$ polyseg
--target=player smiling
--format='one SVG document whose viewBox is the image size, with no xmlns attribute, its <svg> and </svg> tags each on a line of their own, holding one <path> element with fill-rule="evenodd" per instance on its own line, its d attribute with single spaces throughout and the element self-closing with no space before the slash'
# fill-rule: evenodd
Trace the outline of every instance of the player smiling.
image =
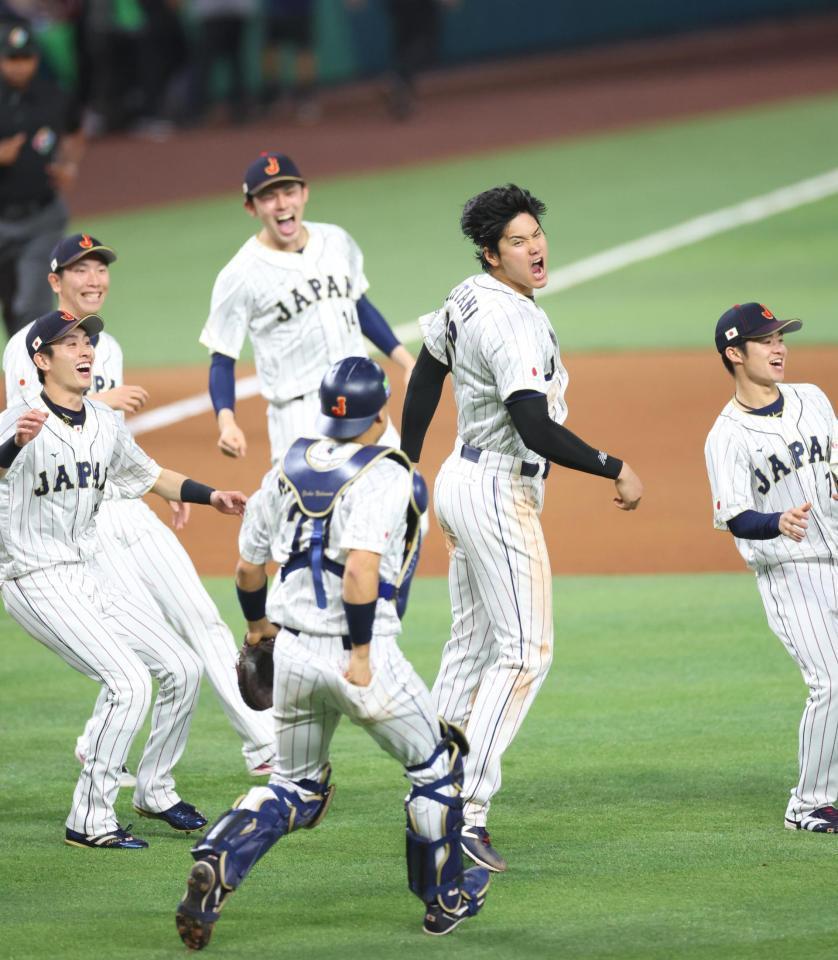
<svg viewBox="0 0 838 960">
<path fill-rule="evenodd" d="M 838 691 L 838 512 L 835 474 L 829 469 L 830 450 L 836 436 L 836 420 L 829 398 L 814 384 L 784 384 L 788 349 L 783 337 L 802 328 L 801 320 L 779 320 L 765 305 L 754 302 L 733 306 L 721 316 L 716 327 L 715 344 L 725 366 L 734 379 L 734 395 L 718 417 L 706 440 L 705 455 L 712 492 L 715 528 L 732 532 L 741 555 L 755 575 L 770 627 L 800 667 L 809 692 L 799 730 L 799 781 L 792 791 L 785 815 L 786 828 L 828 833 L 838 833 L 838 716 L 832 706 Z"/>
</svg>

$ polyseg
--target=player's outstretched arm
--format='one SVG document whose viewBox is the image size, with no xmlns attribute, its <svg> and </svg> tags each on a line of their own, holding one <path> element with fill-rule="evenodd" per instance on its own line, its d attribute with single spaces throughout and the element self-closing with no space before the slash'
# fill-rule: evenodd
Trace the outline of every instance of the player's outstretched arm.
<svg viewBox="0 0 838 960">
<path fill-rule="evenodd" d="M 217 418 L 219 432 L 218 447 L 224 455 L 235 458 L 245 457 L 247 448 L 245 434 L 237 424 L 235 417 L 235 358 L 215 351 L 212 355 L 209 376 L 209 392 Z"/>
<path fill-rule="evenodd" d="M 445 378 L 450 371 L 448 366 L 435 359 L 423 344 L 408 384 L 401 423 L 402 449 L 414 463 L 418 462 L 426 433 L 438 405 Z"/>
<path fill-rule="evenodd" d="M 36 438 L 40 432 L 48 416 L 46 412 L 34 409 L 29 409 L 17 420 L 15 434 L 7 439 L 0 447 L 0 480 L 4 477 L 22 448 Z"/>
<path fill-rule="evenodd" d="M 240 556 L 237 563 L 235 580 L 238 600 L 247 624 L 246 642 L 254 647 L 260 640 L 277 636 L 278 627 L 267 619 L 265 610 L 267 595 L 267 577 L 265 564 L 253 564 Z"/>
<path fill-rule="evenodd" d="M 199 482 L 189 479 L 185 475 L 163 468 L 160 473 L 157 480 L 151 489 L 155 493 L 167 500 L 210 505 L 220 513 L 242 517 L 247 500 L 246 495 L 240 491 L 220 491 Z"/>
</svg>

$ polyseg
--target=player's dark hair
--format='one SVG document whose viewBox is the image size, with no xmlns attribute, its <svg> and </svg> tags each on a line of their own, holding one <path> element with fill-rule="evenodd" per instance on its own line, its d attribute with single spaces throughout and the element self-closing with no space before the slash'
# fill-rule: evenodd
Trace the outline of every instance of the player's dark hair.
<svg viewBox="0 0 838 960">
<path fill-rule="evenodd" d="M 721 355 L 722 361 L 725 368 L 731 376 L 734 376 L 734 366 L 732 362 L 728 357 L 725 350 Z M 743 341 L 735 346 L 742 351 L 743 354 L 747 354 L 747 341 Z"/>
<path fill-rule="evenodd" d="M 546 211 L 546 205 L 535 197 L 529 191 L 510 183 L 483 192 L 469 199 L 464 207 L 460 223 L 463 234 L 473 242 L 477 248 L 476 257 L 484 271 L 490 271 L 490 265 L 484 257 L 484 248 L 497 255 L 499 242 L 508 223 L 518 215 L 524 213 L 530 214 L 540 225 L 542 217 Z"/>
<path fill-rule="evenodd" d="M 41 345 L 37 352 L 41 353 L 48 357 L 53 357 L 53 345 L 50 343 Z M 36 369 L 39 382 L 42 386 L 45 382 L 44 373 L 36 364 Z"/>
</svg>

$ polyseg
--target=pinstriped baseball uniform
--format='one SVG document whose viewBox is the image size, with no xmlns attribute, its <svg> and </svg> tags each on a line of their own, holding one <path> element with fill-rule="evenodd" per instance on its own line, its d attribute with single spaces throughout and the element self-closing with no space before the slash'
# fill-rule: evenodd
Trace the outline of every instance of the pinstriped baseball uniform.
<svg viewBox="0 0 838 960">
<path fill-rule="evenodd" d="M 318 609 L 310 568 L 292 571 L 284 582 L 275 577 L 267 601 L 267 618 L 299 632 L 280 631 L 275 644 L 274 710 L 277 740 L 277 764 L 272 781 L 294 791 L 298 780 L 319 778 L 328 760 L 330 743 L 341 714 L 365 728 L 381 747 L 406 766 L 421 764 L 431 756 L 439 740 L 439 726 L 429 692 L 397 646 L 400 623 L 393 603 L 378 599 L 370 656 L 373 679 L 367 688 L 354 686 L 343 678 L 350 657 L 341 639 L 348 629 L 343 609 L 341 577 L 324 572 L 327 608 Z M 365 550 L 381 555 L 380 577 L 393 583 L 401 567 L 411 486 L 407 470 L 392 461 L 382 459 L 339 496 L 331 518 L 327 558 L 344 564 L 349 550 Z M 290 490 L 283 485 L 277 467 L 267 473 L 260 490 L 249 499 L 239 541 L 241 558 L 259 566 L 272 558 L 281 564 L 309 545 L 312 521 L 301 518 Z M 360 448 L 356 444 L 323 440 L 309 452 L 309 461 L 325 470 L 343 463 Z M 430 767 L 407 775 L 416 783 L 431 782 L 447 773 L 447 761 L 442 756 Z M 426 836 L 441 837 L 441 823 L 420 824 Z M 420 819 L 435 806 L 420 797 L 415 802 Z"/>
<path fill-rule="evenodd" d="M 99 545 L 96 555 L 97 569 L 116 583 L 131 582 L 133 599 L 162 616 L 180 638 L 186 641 L 200 656 L 209 679 L 231 723 L 243 741 L 242 752 L 247 766 L 252 769 L 273 758 L 273 731 L 268 717 L 245 706 L 239 691 L 235 671 L 237 649 L 231 633 L 202 584 L 187 553 L 173 532 L 140 499 L 124 499 L 115 484 L 108 484 L 96 523 Z M 3 356 L 8 404 L 22 400 L 35 402 L 41 393 L 35 366 L 28 353 L 25 340 L 29 325 L 10 339 Z M 96 392 L 124 385 L 122 351 L 114 337 L 103 331 L 98 337 L 92 374 Z M 94 713 L 77 742 L 77 752 L 84 757 L 89 753 L 88 737 L 97 715 L 107 708 L 107 689 L 102 688 Z"/>
<path fill-rule="evenodd" d="M 458 436 L 455 447 L 438 474 L 434 492 L 435 512 L 450 546 L 449 586 L 452 608 L 452 627 L 433 692 L 439 714 L 464 728 L 472 749 L 465 762 L 464 815 L 466 826 L 485 826 L 492 797 L 501 785 L 501 757 L 518 730 L 551 664 L 553 640 L 551 572 L 539 518 L 543 501 L 544 461 L 525 447 L 502 401 L 514 393 L 529 389 L 546 395 L 551 418 L 561 424 L 568 415 L 563 395 L 569 378 L 561 362 L 557 339 L 544 312 L 532 300 L 484 273 L 465 280 L 451 292 L 441 309 L 420 319 L 425 346 L 434 358 L 450 366 L 458 417 Z M 533 477 L 521 474 L 522 464 L 530 464 Z"/>
<path fill-rule="evenodd" d="M 51 412 L 37 437 L 24 446 L 0 484 L 0 586 L 7 611 L 28 632 L 80 672 L 107 687 L 106 708 L 98 714 L 90 736 L 91 750 L 79 777 L 66 827 L 89 836 L 107 834 L 118 826 L 113 807 L 122 765 L 152 701 L 151 676 L 160 682 L 153 708 L 150 734 L 137 770 L 135 805 L 157 813 L 179 802 L 171 771 L 183 751 L 200 684 L 201 663 L 158 616 L 95 576 L 93 563 L 98 547 L 94 521 L 107 484 L 116 484 L 127 497 L 143 496 L 156 481 L 161 468 L 135 444 L 119 415 L 96 401 L 84 400 L 84 426 L 73 427 Z M 0 414 L 0 443 L 13 435 L 17 420 L 29 406 L 21 403 Z M 48 408 L 40 402 L 30 405 L 45 412 Z"/>
<path fill-rule="evenodd" d="M 357 301 L 370 286 L 363 272 L 363 253 L 349 234 L 337 225 L 304 222 L 309 240 L 301 253 L 271 250 L 252 236 L 220 272 L 213 289 L 209 316 L 198 340 L 212 352 L 238 359 L 246 336 L 250 336 L 262 395 L 268 400 L 268 425 L 273 463 L 277 462 L 294 440 L 303 435 L 313 435 L 313 425 L 319 410 L 319 386 L 326 370 L 345 356 L 368 356 L 357 314 Z M 398 436 L 393 429 L 381 442 L 398 444 Z"/>
<path fill-rule="evenodd" d="M 838 504 L 830 498 L 835 486 L 829 470 L 830 445 L 836 429 L 835 416 L 829 400 L 817 386 L 807 384 L 779 385 L 784 402 L 781 416 L 759 416 L 741 411 L 731 400 L 723 410 L 708 435 L 705 453 L 713 500 L 715 528 L 726 531 L 728 522 L 746 510 L 779 514 L 810 501 L 812 505 L 807 532 L 800 544 L 783 535 L 767 540 L 735 539 L 736 546 L 748 566 L 754 570 L 769 625 L 799 666 L 809 691 L 800 727 L 799 755 L 800 781 L 791 792 L 786 818 L 796 823 L 815 809 L 838 801 L 838 683 Z"/>
</svg>

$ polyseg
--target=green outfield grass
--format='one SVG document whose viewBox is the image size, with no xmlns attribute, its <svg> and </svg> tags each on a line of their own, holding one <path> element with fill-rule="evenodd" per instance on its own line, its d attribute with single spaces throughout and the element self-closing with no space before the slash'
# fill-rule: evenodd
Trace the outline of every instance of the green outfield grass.
<svg viewBox="0 0 838 960">
<path fill-rule="evenodd" d="M 335 956 L 377 960 L 444 957 L 677 960 L 819 960 L 836 956 L 838 916 L 832 905 L 837 841 L 832 837 L 784 831 L 782 820 L 788 789 L 796 778 L 796 724 L 806 695 L 797 669 L 769 631 L 750 575 L 557 579 L 556 654 L 551 673 L 504 765 L 505 782 L 490 819 L 495 842 L 512 864 L 508 873 L 494 880 L 485 912 L 444 941 L 432 943 L 420 933 L 421 906 L 404 886 L 402 771 L 361 732 L 345 723 L 337 732 L 333 753 L 337 798 L 321 828 L 285 839 L 259 864 L 225 911 L 207 955 L 226 958 Z M 182 955 L 172 916 L 188 869 L 190 840 L 132 815 L 129 790 L 119 798 L 118 813 L 153 844 L 147 852 L 86 852 L 60 843 L 77 768 L 71 746 L 96 696 L 94 686 L 2 618 L 4 734 L 0 746 L 3 775 L 2 941 L 7 958 L 158 958 Z M 253 782 L 243 774 L 236 738 L 207 688 L 177 777 L 182 794 L 214 818 Z M 450 618 L 444 581 L 417 581 L 403 646 L 425 678 L 432 681 Z M 229 582 L 213 581 L 210 588 L 231 623 L 239 623 Z"/>
<path fill-rule="evenodd" d="M 470 194 L 510 179 L 526 185 L 547 201 L 552 268 L 833 168 L 838 151 L 838 97 L 827 96 L 611 134 L 314 183 L 307 216 L 344 225 L 365 251 L 371 298 L 396 326 L 436 307 L 451 287 L 476 267 L 458 228 L 459 211 Z M 838 200 L 833 198 L 769 219 L 543 299 L 567 350 L 704 347 L 715 318 L 731 303 L 755 298 L 771 304 L 778 314 L 805 317 L 800 342 L 838 342 L 833 276 Z M 132 366 L 202 363 L 207 355 L 196 339 L 205 319 L 214 275 L 254 229 L 235 190 L 240 171 L 234 170 L 229 196 L 121 215 L 95 218 L 76 224 L 116 247 L 121 259 L 113 271 L 113 289 L 106 313 Z"/>
</svg>

